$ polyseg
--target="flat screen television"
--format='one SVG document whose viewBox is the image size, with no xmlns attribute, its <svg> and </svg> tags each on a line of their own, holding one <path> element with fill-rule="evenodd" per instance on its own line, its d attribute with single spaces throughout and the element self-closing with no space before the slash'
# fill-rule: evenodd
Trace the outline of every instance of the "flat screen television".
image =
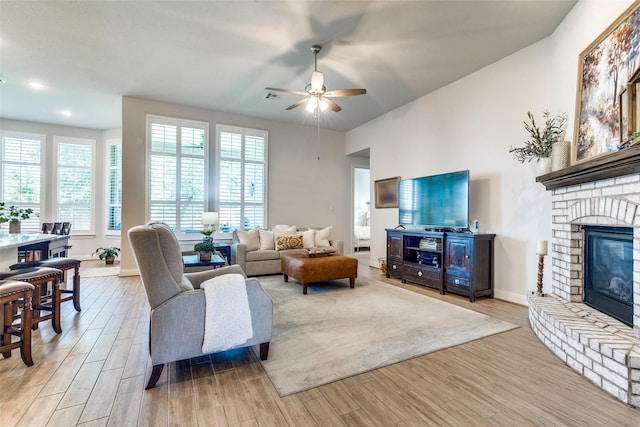
<svg viewBox="0 0 640 427">
<path fill-rule="evenodd" d="M 405 226 L 420 226 L 428 228 L 459 229 L 468 229 L 469 205 L 469 170 L 461 171 L 410 179 L 401 180 L 399 186 L 399 224 Z"/>
</svg>

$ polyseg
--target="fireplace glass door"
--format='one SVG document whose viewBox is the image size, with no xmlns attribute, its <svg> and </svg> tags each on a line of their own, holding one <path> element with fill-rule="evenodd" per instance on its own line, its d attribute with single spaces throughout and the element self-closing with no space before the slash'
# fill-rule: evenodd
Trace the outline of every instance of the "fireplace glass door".
<svg viewBox="0 0 640 427">
<path fill-rule="evenodd" d="M 584 303 L 621 321 L 630 326 L 633 322 L 633 228 L 618 227 L 584 226 Z"/>
</svg>

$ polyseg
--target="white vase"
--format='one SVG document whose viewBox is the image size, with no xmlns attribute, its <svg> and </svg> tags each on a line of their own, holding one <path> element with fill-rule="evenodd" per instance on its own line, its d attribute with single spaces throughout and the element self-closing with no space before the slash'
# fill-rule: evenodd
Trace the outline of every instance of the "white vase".
<svg viewBox="0 0 640 427">
<path fill-rule="evenodd" d="M 560 170 L 570 166 L 570 161 L 571 145 L 570 141 L 559 141 L 553 145 L 551 159 L 552 171 Z"/>
<path fill-rule="evenodd" d="M 537 176 L 543 175 L 547 174 L 551 172 L 551 158 L 549 157 L 538 158 L 535 168 L 536 166 L 536 172 Z"/>
</svg>

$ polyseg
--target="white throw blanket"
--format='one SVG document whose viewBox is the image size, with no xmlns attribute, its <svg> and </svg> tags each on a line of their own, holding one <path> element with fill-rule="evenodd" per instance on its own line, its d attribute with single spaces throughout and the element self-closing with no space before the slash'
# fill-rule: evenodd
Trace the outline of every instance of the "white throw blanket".
<svg viewBox="0 0 640 427">
<path fill-rule="evenodd" d="M 237 274 L 225 274 L 205 281 L 201 286 L 205 294 L 205 319 L 204 338 L 202 348 L 203 353 L 208 354 L 226 350 L 235 347 L 244 343 L 253 336 L 252 322 L 244 276 Z"/>
</svg>

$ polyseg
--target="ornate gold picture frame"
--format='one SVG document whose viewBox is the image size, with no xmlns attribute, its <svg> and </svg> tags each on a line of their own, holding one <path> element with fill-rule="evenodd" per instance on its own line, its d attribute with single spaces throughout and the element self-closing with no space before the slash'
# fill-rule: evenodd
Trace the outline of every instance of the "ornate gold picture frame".
<svg viewBox="0 0 640 427">
<path fill-rule="evenodd" d="M 621 121 L 620 96 L 627 87 L 629 81 L 640 65 L 640 54 L 637 47 L 640 43 L 640 2 L 635 2 L 590 45 L 580 54 L 574 136 L 574 151 L 577 162 L 618 150 L 620 145 L 626 143 L 626 136 L 620 133 Z"/>
</svg>

